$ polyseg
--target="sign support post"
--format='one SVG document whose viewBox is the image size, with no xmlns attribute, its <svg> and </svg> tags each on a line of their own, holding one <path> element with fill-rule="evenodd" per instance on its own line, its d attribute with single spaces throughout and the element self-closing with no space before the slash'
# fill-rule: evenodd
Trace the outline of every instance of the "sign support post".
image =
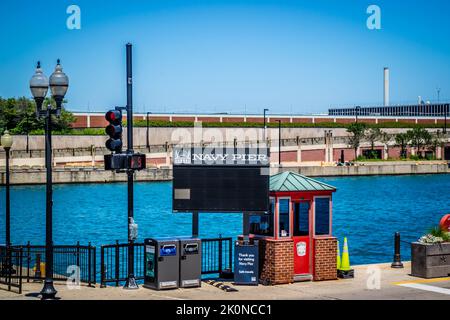
<svg viewBox="0 0 450 320">
<path fill-rule="evenodd" d="M 198 237 L 199 235 L 199 213 L 196 211 L 195 210 L 192 214 L 192 237 Z"/>
<path fill-rule="evenodd" d="M 248 244 L 249 242 L 250 224 L 249 226 L 250 215 L 248 212 L 244 212 L 243 215 L 243 240 L 244 244 Z"/>
</svg>

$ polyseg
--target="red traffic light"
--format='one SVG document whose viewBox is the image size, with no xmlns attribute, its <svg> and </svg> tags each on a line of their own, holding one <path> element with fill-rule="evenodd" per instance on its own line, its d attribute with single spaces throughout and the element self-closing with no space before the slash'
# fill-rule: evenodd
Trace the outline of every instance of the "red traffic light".
<svg viewBox="0 0 450 320">
<path fill-rule="evenodd" d="M 121 122 L 122 120 L 122 115 L 121 111 L 115 110 L 109 110 L 105 115 L 105 119 L 109 122 L 117 124 Z"/>
</svg>

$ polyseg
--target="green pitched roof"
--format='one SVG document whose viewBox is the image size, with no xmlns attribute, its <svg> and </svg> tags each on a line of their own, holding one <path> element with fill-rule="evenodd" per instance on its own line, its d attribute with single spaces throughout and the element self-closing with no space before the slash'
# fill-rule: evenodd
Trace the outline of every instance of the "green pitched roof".
<svg viewBox="0 0 450 320">
<path fill-rule="evenodd" d="M 324 183 L 307 177 L 303 175 L 291 172 L 285 172 L 279 173 L 270 177 L 270 191 L 276 191 L 274 192 L 285 191 L 334 191 L 337 189 L 330 185 Z"/>
</svg>

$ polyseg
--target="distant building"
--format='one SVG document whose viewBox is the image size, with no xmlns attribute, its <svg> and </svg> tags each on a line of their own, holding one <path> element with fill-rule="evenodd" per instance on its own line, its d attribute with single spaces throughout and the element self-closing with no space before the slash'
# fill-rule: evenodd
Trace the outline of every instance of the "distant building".
<svg viewBox="0 0 450 320">
<path fill-rule="evenodd" d="M 431 104 L 409 105 L 392 106 L 372 107 L 365 107 L 337 108 L 329 109 L 329 116 L 379 116 L 383 117 L 387 116 L 406 117 L 444 117 L 445 111 L 448 116 L 450 113 L 450 104 L 446 103 L 447 104 Z"/>
</svg>

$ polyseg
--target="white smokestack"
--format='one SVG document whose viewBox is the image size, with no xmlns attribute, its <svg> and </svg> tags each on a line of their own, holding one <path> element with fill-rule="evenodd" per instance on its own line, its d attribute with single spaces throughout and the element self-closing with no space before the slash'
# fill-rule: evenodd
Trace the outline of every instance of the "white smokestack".
<svg viewBox="0 0 450 320">
<path fill-rule="evenodd" d="M 385 67 L 384 70 L 384 106 L 389 106 L 389 84 L 390 86 L 389 79 L 389 68 Z"/>
</svg>

